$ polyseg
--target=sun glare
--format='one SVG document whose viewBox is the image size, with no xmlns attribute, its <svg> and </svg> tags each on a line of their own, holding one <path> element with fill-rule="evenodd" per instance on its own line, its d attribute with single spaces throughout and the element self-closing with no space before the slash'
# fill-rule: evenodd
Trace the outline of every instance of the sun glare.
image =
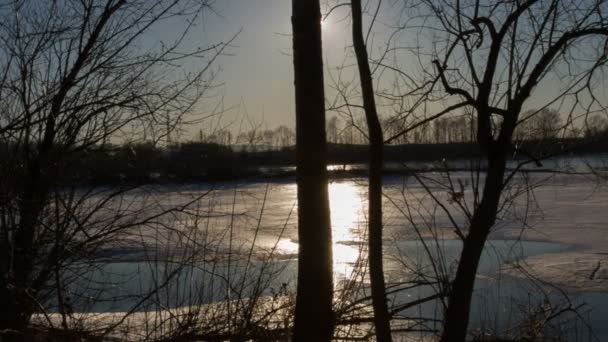
<svg viewBox="0 0 608 342">
<path fill-rule="evenodd" d="M 334 241 L 349 241 L 353 240 L 352 231 L 357 226 L 362 208 L 362 203 L 359 189 L 353 183 L 331 183 L 329 186 L 329 195 L 332 227 L 333 237 Z"/>
<path fill-rule="evenodd" d="M 358 233 L 362 219 L 363 211 L 363 199 L 361 191 L 354 183 L 348 182 L 336 182 L 329 184 L 329 195 L 332 227 L 334 280 L 336 284 L 341 280 L 351 276 L 360 253 L 359 246 L 361 239 Z M 277 248 L 283 253 L 296 255 L 298 251 L 298 243 L 288 239 L 282 239 L 277 244 Z"/>
<path fill-rule="evenodd" d="M 332 228 L 334 280 L 337 283 L 340 278 L 348 278 L 352 273 L 360 253 L 357 242 L 361 240 L 357 233 L 361 215 L 362 215 L 363 203 L 360 189 L 354 183 L 336 183 L 329 184 L 329 194 Z"/>
</svg>

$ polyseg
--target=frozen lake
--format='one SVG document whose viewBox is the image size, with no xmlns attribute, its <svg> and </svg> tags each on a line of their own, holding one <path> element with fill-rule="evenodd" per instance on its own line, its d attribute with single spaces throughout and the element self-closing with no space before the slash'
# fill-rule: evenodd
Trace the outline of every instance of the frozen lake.
<svg viewBox="0 0 608 342">
<path fill-rule="evenodd" d="M 256 293 L 264 296 L 295 288 L 297 260 L 297 207 L 295 183 L 290 179 L 268 183 L 251 181 L 218 184 L 196 184 L 169 186 L 150 186 L 138 190 L 122 201 L 152 211 L 197 199 L 192 215 L 178 214 L 163 218 L 159 225 L 172 227 L 166 230 L 151 226 L 142 227 L 115 247 L 99 254 L 98 262 L 87 264 L 87 276 L 74 282 L 71 295 L 77 311 L 104 312 L 151 309 L 206 304 Z M 547 174 L 540 172 L 518 176 L 506 193 L 504 206 L 480 264 L 472 316 L 472 328 L 503 330 L 526 314 L 522 309 L 526 304 L 539 307 L 546 298 L 562 303 L 564 298 L 548 282 L 566 290 L 575 305 L 585 303 L 581 310 L 600 340 L 607 340 L 608 290 L 608 243 L 606 236 L 608 192 L 604 185 L 587 175 L 563 174 Z M 425 187 L 414 177 L 385 177 L 384 208 L 385 272 L 388 285 L 396 287 L 421 281 L 425 275 L 434 280 L 453 271 L 461 247 L 454 234 L 454 225 L 464 228 L 467 218 L 466 209 L 472 206 L 474 195 L 469 189 L 476 180 L 468 172 L 452 172 L 449 177 L 438 172 L 423 174 Z M 334 251 L 334 279 L 337 292 L 356 284 L 362 289 L 357 296 L 367 293 L 365 235 L 366 183 L 363 179 L 333 181 L 329 187 Z M 395 306 L 433 294 L 437 287 L 425 285 L 397 292 L 390 299 Z M 400 314 L 438 318 L 441 310 L 439 300 L 405 310 Z M 464 188 L 463 200 L 458 204 L 450 198 L 450 191 L 441 184 L 451 183 Z M 163 290 L 148 299 L 144 295 L 157 284 L 163 284 Z M 513 271 L 521 266 L 530 271 L 524 273 Z M 599 267 L 589 280 L 597 261 Z M 529 279 L 533 275 L 540 280 Z"/>
</svg>

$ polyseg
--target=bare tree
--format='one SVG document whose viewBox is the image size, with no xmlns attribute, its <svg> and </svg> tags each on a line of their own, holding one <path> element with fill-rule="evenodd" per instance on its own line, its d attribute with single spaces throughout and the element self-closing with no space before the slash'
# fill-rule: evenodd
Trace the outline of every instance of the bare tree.
<svg viewBox="0 0 608 342">
<path fill-rule="evenodd" d="M 277 146 L 281 148 L 285 148 L 288 147 L 293 146 L 294 142 L 294 135 L 295 135 L 292 129 L 286 126 L 282 125 L 275 129 L 275 136 L 277 140 Z"/>
<path fill-rule="evenodd" d="M 361 90 L 369 135 L 369 179 L 368 222 L 368 237 L 370 278 L 376 335 L 378 341 L 392 341 L 384 275 L 383 270 L 383 251 L 382 232 L 383 228 L 382 215 L 382 196 L 383 152 L 384 141 L 382 128 L 376 106 L 372 75 L 369 64 L 367 50 L 363 34 L 362 13 L 361 0 L 352 0 L 352 28 L 353 44 L 357 61 L 361 86 Z"/>
<path fill-rule="evenodd" d="M 432 52 L 435 71 L 431 75 L 449 96 L 452 106 L 463 105 L 474 110 L 476 118 L 476 139 L 483 152 L 487 167 L 481 193 L 474 192 L 474 201 L 467 224 L 469 228 L 455 231 L 463 239 L 463 246 L 455 276 L 451 284 L 445 317 L 442 341 L 466 341 L 471 299 L 480 256 L 502 205 L 501 194 L 519 168 L 535 159 L 529 153 L 516 147 L 513 143 L 515 129 L 522 118 L 520 114 L 535 96 L 539 87 L 559 79 L 559 87 L 553 84 L 550 99 L 540 106 L 541 110 L 556 103 L 564 111 L 569 123 L 596 111 L 603 110 L 604 106 L 594 92 L 593 82 L 605 63 L 605 40 L 608 35 L 607 4 L 603 1 L 530 0 L 526 1 L 430 1 L 422 0 L 410 9 L 419 13 L 423 26 L 434 31 Z M 507 171 L 505 162 L 514 152 L 531 157 L 517 166 L 515 172 Z"/>
<path fill-rule="evenodd" d="M 606 135 L 606 132 L 608 128 L 608 119 L 600 114 L 596 114 L 588 118 L 587 122 L 584 126 L 584 134 L 586 138 L 591 139 L 596 139 Z"/>
<path fill-rule="evenodd" d="M 294 341 L 330 341 L 332 337 L 334 321 L 332 305 L 333 295 L 332 244 L 328 193 L 325 118 L 325 106 L 321 33 L 321 18 L 319 0 L 292 0 L 293 49 L 296 102 L 296 141 L 298 205 L 298 229 L 299 245 L 297 293 L 294 329 Z"/>
<path fill-rule="evenodd" d="M 334 143 L 338 143 L 339 129 L 339 119 L 337 116 L 333 116 L 328 120 L 327 125 L 327 138 L 328 142 Z"/>
<path fill-rule="evenodd" d="M 128 219 L 124 216 L 128 210 L 109 218 L 96 215 L 110 209 L 105 207 L 124 193 L 125 189 L 95 194 L 106 198 L 93 203 L 85 199 L 91 192 L 66 190 L 70 182 L 70 167 L 78 157 L 113 142 L 136 140 L 151 131 L 162 132 L 154 135 L 160 139 L 187 122 L 189 114 L 195 110 L 197 102 L 212 85 L 214 74 L 211 64 L 222 52 L 224 45 L 184 47 L 184 42 L 209 5 L 208 1 L 172 0 L 143 1 L 107 0 L 70 1 L 30 2 L 16 1 L 0 5 L 0 59 L 2 74 L 0 81 L 0 141 L 8 160 L 0 169 L 0 303 L 0 329 L 22 329 L 27 325 L 33 311 L 44 310 L 46 296 L 64 265 L 96 250 L 102 242 L 115 239 L 119 231 L 147 221 L 141 217 Z M 183 24 L 174 40 L 153 44 L 150 33 L 159 25 L 176 21 Z M 183 73 L 184 67 L 192 62 L 198 65 L 192 72 Z"/>
<path fill-rule="evenodd" d="M 559 137 L 560 130 L 564 127 L 560 114 L 555 110 L 545 108 L 541 110 L 529 110 L 522 114 L 522 119 L 519 123 L 514 133 L 517 138 L 528 140 L 540 140 L 545 141 L 549 139 L 554 139 Z"/>
</svg>

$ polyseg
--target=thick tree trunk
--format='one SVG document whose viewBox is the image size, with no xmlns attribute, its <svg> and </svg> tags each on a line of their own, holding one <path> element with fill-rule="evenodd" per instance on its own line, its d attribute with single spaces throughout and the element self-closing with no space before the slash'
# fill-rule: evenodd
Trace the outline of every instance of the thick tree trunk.
<svg viewBox="0 0 608 342">
<path fill-rule="evenodd" d="M 36 309 L 39 291 L 46 282 L 35 282 L 38 270 L 37 265 L 48 260 L 41 260 L 39 254 L 40 247 L 37 243 L 37 230 L 41 227 L 40 222 L 48 199 L 51 179 L 58 180 L 57 169 L 48 167 L 52 148 L 52 137 L 48 137 L 38 148 L 36 154 L 27 160 L 27 170 L 16 186 L 16 192 L 19 198 L 18 213 L 18 222 L 13 223 L 13 227 L 3 227 L 7 233 L 10 229 L 13 233 L 3 236 L 0 266 L 1 275 L 0 286 L 0 330 L 8 329 L 21 331 L 26 328 L 30 321 L 31 316 Z"/>
<path fill-rule="evenodd" d="M 324 91 L 321 38 L 321 18 L 319 0 L 292 0 L 293 45 L 296 110 L 296 131 L 299 247 L 297 295 L 294 328 L 294 341 L 330 341 L 333 335 L 334 318 L 332 308 L 333 288 L 331 228 L 329 207 L 326 162 L 326 147 Z"/>
<path fill-rule="evenodd" d="M 3 251 L 2 270 L 2 281 L 0 281 L 0 329 L 22 330 L 26 328 L 34 309 L 38 289 L 32 287 L 32 278 L 35 265 L 38 260 L 35 242 L 35 233 L 38 226 L 40 217 L 44 207 L 48 190 L 47 184 L 44 180 L 38 160 L 34 160 L 31 165 L 22 185 L 19 208 L 19 222 L 15 228 L 12 240 L 4 243 L 7 250 Z"/>
<path fill-rule="evenodd" d="M 475 211 L 467 237 L 463 242 L 463 247 L 455 279 L 452 283 L 448 301 L 448 307 L 445 313 L 444 326 L 441 342 L 464 342 L 466 339 L 469 320 L 471 303 L 477 270 L 480 258 L 490 230 L 495 222 L 499 204 L 500 196 L 503 186 L 503 181 L 506 163 L 506 155 L 503 149 L 499 151 L 494 150 L 489 152 L 488 161 L 488 169 L 483 191 L 482 199 L 479 206 Z"/>
<path fill-rule="evenodd" d="M 368 56 L 363 36 L 361 0 L 352 0 L 353 32 L 353 43 L 357 60 L 365 113 L 369 132 L 369 164 L 368 233 L 370 278 L 372 295 L 372 302 L 374 313 L 374 322 L 377 340 L 381 342 L 392 341 L 390 326 L 390 317 L 388 311 L 385 282 L 383 271 L 382 234 L 383 225 L 382 218 L 382 178 L 383 156 L 383 134 L 376 108 L 372 78 L 368 60 Z"/>
<path fill-rule="evenodd" d="M 0 339 L 3 335 L 3 331 L 10 330 L 21 331 L 25 329 L 29 321 L 31 313 L 27 314 L 23 311 L 23 307 L 24 303 L 21 302 L 25 293 L 19 293 L 16 291 L 12 291 L 3 286 L 0 290 L 0 301 L 3 305 L 0 309 Z"/>
</svg>

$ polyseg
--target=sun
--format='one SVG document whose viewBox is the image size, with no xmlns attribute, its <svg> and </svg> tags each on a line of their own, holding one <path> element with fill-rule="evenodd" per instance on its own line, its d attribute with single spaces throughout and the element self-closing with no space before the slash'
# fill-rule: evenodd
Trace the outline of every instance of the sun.
<svg viewBox="0 0 608 342">
<path fill-rule="evenodd" d="M 333 25 L 331 23 L 327 18 L 323 18 L 321 21 L 321 28 L 323 32 L 329 32 L 331 29 Z"/>
</svg>

